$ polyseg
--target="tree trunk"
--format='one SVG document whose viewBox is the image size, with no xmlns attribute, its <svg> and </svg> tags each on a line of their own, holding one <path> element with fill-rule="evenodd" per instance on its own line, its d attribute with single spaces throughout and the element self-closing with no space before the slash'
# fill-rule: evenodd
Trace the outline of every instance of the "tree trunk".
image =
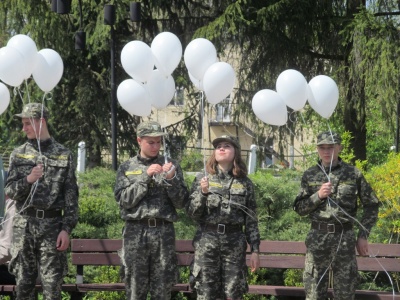
<svg viewBox="0 0 400 300">
<path fill-rule="evenodd" d="M 354 151 L 355 156 L 354 160 L 366 160 L 366 129 L 365 106 L 366 101 L 364 92 L 365 82 L 359 75 L 356 69 L 360 61 L 361 63 L 361 58 L 358 50 L 354 48 L 354 44 L 351 40 L 347 46 L 348 51 L 346 54 L 346 70 L 345 74 L 347 85 L 345 89 L 347 91 L 344 107 L 344 124 L 345 130 L 350 132 L 353 138 L 350 145 Z M 360 0 L 352 0 L 347 2 L 347 15 L 353 18 L 354 14 L 358 13 L 360 4 Z M 352 53 L 352 57 L 350 59 L 350 53 Z M 365 0 L 363 2 L 365 6 Z"/>
</svg>

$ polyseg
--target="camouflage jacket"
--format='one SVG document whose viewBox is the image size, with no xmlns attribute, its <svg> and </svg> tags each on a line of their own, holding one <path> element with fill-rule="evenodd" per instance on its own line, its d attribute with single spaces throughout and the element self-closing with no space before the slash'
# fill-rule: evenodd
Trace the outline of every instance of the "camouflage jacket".
<svg viewBox="0 0 400 300">
<path fill-rule="evenodd" d="M 304 172 L 301 183 L 301 189 L 294 202 L 294 209 L 298 214 L 304 216 L 308 214 L 312 221 L 317 221 L 333 223 L 348 223 L 346 222 L 356 223 L 351 219 L 356 217 L 359 199 L 363 208 L 361 223 L 367 231 L 360 229 L 357 236 L 367 238 L 371 229 L 377 221 L 379 206 L 379 201 L 372 189 L 360 171 L 355 167 L 345 163 L 339 159 L 339 164 L 333 167 L 329 175 L 332 186 L 332 193 L 330 197 L 333 201 L 328 201 L 325 199 L 319 199 L 318 192 L 322 184 L 328 182 L 328 178 L 324 173 L 329 174 L 329 168 L 325 168 L 325 173 L 322 171 L 320 163 Z"/>
<path fill-rule="evenodd" d="M 208 174 L 209 182 L 209 193 L 206 195 L 202 194 L 201 189 L 200 182 L 204 175 L 200 173 L 196 177 L 192 185 L 191 192 L 186 208 L 187 214 L 201 225 L 206 223 L 215 224 L 244 225 L 245 229 L 246 240 L 253 250 L 259 250 L 260 238 L 256 209 L 256 203 L 253 182 L 248 178 L 236 178 L 230 173 L 224 173 L 220 171 L 214 175 Z"/>
<path fill-rule="evenodd" d="M 77 223 L 78 219 L 78 189 L 76 180 L 74 163 L 71 152 L 52 138 L 40 142 L 41 156 L 38 150 L 37 140 L 30 140 L 24 144 L 16 148 L 11 155 L 8 176 L 5 191 L 10 198 L 16 201 L 16 208 L 18 212 L 29 202 L 29 207 L 45 210 L 63 210 L 63 220 L 62 229 L 70 233 Z M 30 174 L 33 167 L 41 163 L 44 167 L 44 176 L 38 180 L 37 188 L 32 189 L 33 185 L 27 182 L 27 176 Z M 31 191 L 33 195 L 31 199 L 30 195 Z"/>
<path fill-rule="evenodd" d="M 178 216 L 175 208 L 183 208 L 187 200 L 188 195 L 188 191 L 184 181 L 182 171 L 178 163 L 174 160 L 168 158 L 168 161 L 173 163 L 175 167 L 176 176 L 170 180 L 159 181 L 154 179 L 147 174 L 148 167 L 153 164 L 159 164 L 162 166 L 165 162 L 164 156 L 158 156 L 151 159 L 147 159 L 138 155 L 123 163 L 118 169 L 114 193 L 116 199 L 120 206 L 121 218 L 125 220 L 137 220 L 145 218 L 161 218 L 172 222 L 176 221 Z"/>
</svg>

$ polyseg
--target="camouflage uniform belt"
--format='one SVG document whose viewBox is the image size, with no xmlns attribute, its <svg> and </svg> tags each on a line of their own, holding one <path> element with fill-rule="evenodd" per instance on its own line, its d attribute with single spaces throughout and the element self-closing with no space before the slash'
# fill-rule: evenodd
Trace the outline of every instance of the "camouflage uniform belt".
<svg viewBox="0 0 400 300">
<path fill-rule="evenodd" d="M 26 209 L 22 214 L 25 215 L 32 217 L 39 218 L 37 219 L 49 218 L 53 218 L 57 217 L 62 216 L 62 211 L 60 210 L 46 210 L 36 209 L 31 207 L 31 208 Z"/>
<path fill-rule="evenodd" d="M 143 218 L 145 219 L 133 220 L 129 220 L 129 222 L 143 224 L 141 225 L 146 225 L 149 227 L 156 227 L 168 224 L 172 223 L 171 222 L 163 219 L 155 218 Z"/>
<path fill-rule="evenodd" d="M 220 234 L 222 234 L 238 232 L 242 231 L 242 227 L 241 225 L 237 225 L 219 224 L 214 224 L 206 223 L 208 224 L 204 224 L 201 226 L 204 231 L 211 231 L 216 232 Z"/>
<path fill-rule="evenodd" d="M 338 232 L 342 232 L 342 230 L 351 230 L 353 227 L 352 223 L 345 223 L 341 224 L 333 223 L 328 223 L 322 222 L 312 221 L 311 226 L 312 229 L 318 230 L 324 232 L 333 233 Z"/>
</svg>

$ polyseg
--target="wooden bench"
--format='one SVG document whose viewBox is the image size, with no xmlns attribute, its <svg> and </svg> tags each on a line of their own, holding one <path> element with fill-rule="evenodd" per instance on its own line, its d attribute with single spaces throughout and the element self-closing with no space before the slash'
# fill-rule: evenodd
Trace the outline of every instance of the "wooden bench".
<svg viewBox="0 0 400 300">
<path fill-rule="evenodd" d="M 71 294 L 71 299 L 75 300 L 82 299 L 85 293 L 92 291 L 125 291 L 124 283 L 94 283 L 86 282 L 84 274 L 84 266 L 120 266 L 120 259 L 117 252 L 122 246 L 122 240 L 98 239 L 73 239 L 71 242 L 71 257 L 72 263 L 76 268 L 76 284 L 65 284 L 62 289 Z M 260 260 L 261 268 L 276 269 L 304 269 L 305 253 L 306 248 L 303 242 L 277 241 L 262 241 L 260 247 Z M 376 257 L 357 257 L 359 271 L 388 272 L 400 272 L 400 246 L 395 244 L 370 244 L 370 254 Z M 305 297 L 304 287 L 279 286 L 264 285 L 249 285 L 249 294 L 264 295 Z M 194 256 L 194 251 L 191 240 L 176 240 L 176 249 L 179 267 L 189 266 Z M 365 300 L 369 300 L 382 299 L 386 300 L 393 299 L 400 299 L 400 293 L 376 291 L 356 290 L 356 299 Z M 174 286 L 173 292 L 181 292 L 189 296 L 192 292 L 188 283 L 182 283 Z M 15 286 L 0 286 L 0 294 L 4 291 L 13 291 Z M 249 265 L 250 257 L 250 253 L 248 253 L 247 262 Z M 329 290 L 330 297 L 332 297 L 332 289 Z"/>
</svg>

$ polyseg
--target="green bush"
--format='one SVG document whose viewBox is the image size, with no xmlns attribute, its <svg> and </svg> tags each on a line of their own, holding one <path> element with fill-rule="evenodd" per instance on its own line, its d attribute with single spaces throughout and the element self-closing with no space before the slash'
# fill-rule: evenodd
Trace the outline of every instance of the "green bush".
<svg viewBox="0 0 400 300">
<path fill-rule="evenodd" d="M 187 151 L 189 150 L 185 151 L 185 155 L 183 155 L 181 160 L 180 163 L 181 168 L 186 172 L 194 172 L 199 171 L 204 169 L 204 159 L 203 155 L 200 151 L 196 150 Z"/>
<path fill-rule="evenodd" d="M 73 238 L 122 238 L 123 221 L 120 217 L 118 204 L 115 199 L 114 194 L 114 188 L 116 176 L 116 172 L 112 170 L 104 168 L 96 168 L 79 174 L 78 181 L 80 189 L 79 206 L 79 222 L 73 233 Z"/>
</svg>

